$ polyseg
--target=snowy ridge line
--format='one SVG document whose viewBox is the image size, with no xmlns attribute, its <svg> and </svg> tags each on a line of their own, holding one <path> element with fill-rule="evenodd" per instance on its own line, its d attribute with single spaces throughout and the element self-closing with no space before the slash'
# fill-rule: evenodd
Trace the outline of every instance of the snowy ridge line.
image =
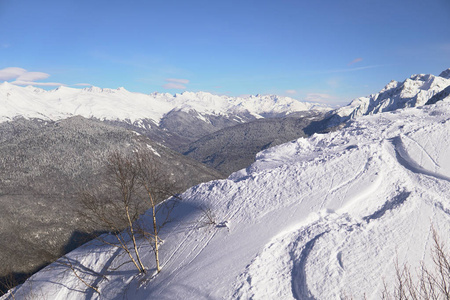
<svg viewBox="0 0 450 300">
<path fill-rule="evenodd" d="M 389 284 L 395 282 L 395 263 L 409 263 L 412 270 L 420 266 L 420 259 L 427 265 L 432 261 L 429 250 L 431 243 L 431 223 L 438 232 L 444 234 L 450 232 L 450 157 L 447 153 L 450 140 L 450 102 L 439 102 L 433 105 L 358 118 L 339 131 L 300 139 L 260 152 L 256 162 L 248 168 L 232 174 L 228 179 L 209 182 L 193 187 L 181 195 L 183 201 L 174 210 L 174 221 L 162 233 L 161 260 L 164 267 L 157 276 L 136 278 L 132 266 L 126 263 L 115 272 L 108 273 L 108 279 L 100 282 L 101 299 L 154 299 L 159 296 L 174 299 L 305 299 L 339 299 L 345 295 L 358 299 L 379 299 L 383 286 L 382 277 Z M 69 274 L 62 276 L 51 271 L 36 273 L 28 282 L 51 299 L 77 299 L 84 296 L 82 284 Z M 108 259 L 95 253 L 99 248 L 92 244 L 69 253 L 70 257 L 81 257 L 85 266 L 99 272 Z M 233 225 L 227 230 L 223 228 L 202 229 L 190 226 L 202 218 L 198 207 L 210 207 L 220 222 L 228 221 Z M 143 259 L 146 266 L 153 268 L 152 253 L 143 246 Z M 122 256 L 115 263 L 119 265 L 124 261 Z"/>
<path fill-rule="evenodd" d="M 162 94 L 158 93 L 146 94 L 129 92 L 123 88 L 115 89 L 103 89 L 94 87 L 82 89 L 63 87 L 48 91 L 32 87 L 21 87 L 5 82 L 0 85 L 0 121 L 7 121 L 19 116 L 27 118 L 42 118 L 48 120 L 56 120 L 78 115 L 88 118 L 96 118 L 101 120 L 137 122 L 141 120 L 151 120 L 158 125 L 164 115 L 171 111 L 198 112 L 198 118 L 208 121 L 206 115 L 236 115 L 236 119 L 240 119 L 240 115 L 251 115 L 257 118 L 262 118 L 268 115 L 279 114 L 287 114 L 299 111 L 316 110 L 331 110 L 327 107 L 318 103 L 301 102 L 292 98 L 272 95 L 260 95 L 244 97 L 234 97 L 214 95 L 206 92 L 187 92 L 173 95 L 166 93 Z"/>
<path fill-rule="evenodd" d="M 450 182 L 450 177 L 426 169 L 422 167 L 410 157 L 406 149 L 404 144 L 403 144 L 401 136 L 398 136 L 391 139 L 394 146 L 396 155 L 398 160 L 400 164 L 409 170 L 416 173 L 420 173 L 426 175 Z"/>
<path fill-rule="evenodd" d="M 393 80 L 389 83 L 378 93 L 367 96 L 354 99 L 349 105 L 342 107 L 330 112 L 330 120 L 329 127 L 337 125 L 350 119 L 353 119 L 365 115 L 370 115 L 382 112 L 386 112 L 409 107 L 421 107 L 419 106 L 434 104 L 439 101 L 450 101 L 450 68 L 441 73 L 438 77 L 431 74 L 418 74 L 414 75 L 402 82 L 398 82 Z"/>
<path fill-rule="evenodd" d="M 419 143 L 412 138 L 410 137 L 405 136 L 401 136 L 401 138 L 406 138 L 413 142 L 414 143 L 419 147 L 429 160 L 431 160 L 435 167 L 437 168 L 441 168 L 441 167 L 434 159 L 426 150 L 425 148 L 420 145 L 420 143 Z M 405 148 L 405 146 L 403 145 L 402 144 L 404 150 Z M 401 143 L 403 144 L 403 142 Z"/>
<path fill-rule="evenodd" d="M 411 192 L 403 191 L 394 196 L 391 200 L 386 201 L 382 206 L 381 208 L 374 212 L 370 215 L 363 217 L 363 220 L 367 222 L 368 223 L 373 220 L 379 219 L 389 211 L 395 209 L 403 204 L 408 198 L 411 194 Z"/>
</svg>

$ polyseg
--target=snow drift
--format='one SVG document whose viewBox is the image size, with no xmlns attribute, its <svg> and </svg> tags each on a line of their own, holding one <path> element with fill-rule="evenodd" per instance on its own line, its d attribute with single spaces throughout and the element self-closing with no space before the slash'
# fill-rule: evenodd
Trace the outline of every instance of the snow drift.
<svg viewBox="0 0 450 300">
<path fill-rule="evenodd" d="M 390 286 L 394 281 L 396 260 L 400 265 L 407 261 L 414 269 L 422 259 L 426 264 L 430 262 L 431 226 L 444 236 L 450 229 L 450 158 L 447 151 L 450 140 L 450 103 L 440 102 L 435 105 L 412 108 L 358 118 L 340 131 L 299 139 L 259 153 L 256 162 L 248 168 L 232 174 L 228 179 L 201 184 L 186 191 L 172 216 L 173 221 L 160 232 L 164 240 L 160 250 L 162 272 L 152 277 L 154 266 L 150 246 L 142 245 L 143 260 L 150 271 L 148 275 L 138 275 L 130 264 L 121 265 L 124 259 L 115 249 L 92 242 L 70 253 L 67 257 L 79 263 L 79 272 L 85 280 L 99 288 L 100 296 L 89 289 L 66 268 L 53 264 L 33 276 L 15 292 L 16 296 L 41 295 L 53 299 L 101 298 L 106 299 L 277 299 L 339 299 L 343 294 L 358 298 L 379 299 L 384 280 Z M 207 223 L 201 210 L 207 206 L 215 216 L 216 225 Z"/>
</svg>

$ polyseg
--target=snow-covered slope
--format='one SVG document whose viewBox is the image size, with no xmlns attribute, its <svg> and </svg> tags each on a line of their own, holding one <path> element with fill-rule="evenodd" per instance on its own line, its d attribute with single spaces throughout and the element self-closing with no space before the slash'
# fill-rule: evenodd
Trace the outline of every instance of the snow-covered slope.
<svg viewBox="0 0 450 300">
<path fill-rule="evenodd" d="M 102 120 L 117 120 L 133 122 L 144 119 L 151 120 L 158 124 L 164 115 L 173 110 L 189 111 L 194 110 L 200 114 L 219 115 L 250 114 L 256 117 L 275 114 L 285 114 L 312 109 L 327 109 L 319 104 L 300 102 L 288 97 L 269 96 L 231 97 L 214 95 L 209 93 L 203 92 L 194 93 L 190 92 L 175 95 L 154 93 L 149 95 L 131 92 L 123 88 L 113 89 L 103 89 L 96 87 L 81 89 L 65 87 L 60 87 L 54 90 L 48 91 L 30 86 L 26 87 L 21 87 L 5 82 L 0 85 L 0 122 L 8 120 L 18 116 L 55 120 L 77 115 L 89 118 L 93 117 Z"/>
<path fill-rule="evenodd" d="M 341 131 L 299 139 L 259 153 L 256 162 L 248 168 L 232 174 L 228 179 L 201 184 L 186 191 L 182 196 L 183 200 L 173 213 L 173 221 L 161 231 L 164 241 L 160 250 L 162 272 L 154 277 L 137 275 L 131 264 L 120 265 L 125 256 L 106 246 L 97 246 L 93 242 L 72 252 L 70 258 L 80 263 L 79 273 L 84 280 L 98 287 L 101 293 L 100 297 L 75 277 L 73 272 L 62 266 L 52 265 L 35 275 L 16 292 L 16 297 L 30 293 L 44 296 L 49 299 L 77 299 L 87 297 L 107 299 L 339 299 L 344 294 L 356 299 L 379 299 L 384 281 L 389 285 L 395 282 L 395 263 L 409 262 L 414 269 L 421 259 L 430 264 L 431 230 L 432 225 L 447 241 L 450 223 L 450 158 L 448 151 L 450 140 L 450 103 L 439 102 L 435 105 L 412 108 L 358 118 Z M 143 260 L 150 270 L 154 270 L 153 256 L 149 246 L 142 245 Z M 219 225 L 208 225 L 200 207 L 209 207 Z"/>
<path fill-rule="evenodd" d="M 338 109 L 333 112 L 334 116 L 334 125 L 349 119 L 365 115 L 375 114 L 381 112 L 392 111 L 400 108 L 421 106 L 426 104 L 432 97 L 441 92 L 450 86 L 450 69 L 447 69 L 438 76 L 427 74 L 414 75 L 402 82 L 398 82 L 393 80 L 389 83 L 378 93 L 366 97 L 362 97 L 355 99 L 348 105 Z M 441 100 L 449 101 L 448 92 Z"/>
</svg>

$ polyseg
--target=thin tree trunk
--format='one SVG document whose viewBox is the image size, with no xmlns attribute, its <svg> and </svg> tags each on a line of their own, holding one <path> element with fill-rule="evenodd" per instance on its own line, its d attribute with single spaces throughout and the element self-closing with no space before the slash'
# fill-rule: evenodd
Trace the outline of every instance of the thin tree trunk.
<svg viewBox="0 0 450 300">
<path fill-rule="evenodd" d="M 159 273 L 161 271 L 159 259 L 159 250 L 158 239 L 159 239 L 158 235 L 158 231 L 156 219 L 156 210 L 154 201 L 151 193 L 148 187 L 146 186 L 147 191 L 151 202 L 152 210 L 153 228 L 154 234 L 154 238 L 155 248 L 154 246 L 155 252 L 155 257 L 157 273 Z"/>
<path fill-rule="evenodd" d="M 127 206 L 126 208 L 126 212 L 130 228 L 130 232 L 133 243 L 133 245 L 138 263 L 139 263 L 139 266 L 140 272 L 145 273 L 146 273 L 146 270 L 140 258 L 139 251 L 137 247 L 137 245 L 134 231 L 132 222 L 129 214 L 129 210 Z"/>
<path fill-rule="evenodd" d="M 100 291 L 94 286 L 88 283 L 82 278 L 79 275 L 76 271 L 74 266 L 73 265 L 66 256 L 66 259 L 67 263 L 60 263 L 67 266 L 71 269 L 73 273 L 83 284 L 92 289 L 99 294 L 100 294 Z"/>
<path fill-rule="evenodd" d="M 159 273 L 161 271 L 160 266 L 159 259 L 158 238 L 159 240 L 157 229 L 156 216 L 155 209 L 155 208 L 154 205 L 152 210 L 153 216 L 153 223 L 155 243 L 155 256 L 157 272 Z"/>
<path fill-rule="evenodd" d="M 127 253 L 131 260 L 139 271 L 139 272 L 143 272 L 142 271 L 140 267 L 134 258 L 132 254 L 126 245 L 122 242 L 122 238 L 116 234 L 115 235 L 121 245 L 120 249 L 121 247 Z"/>
</svg>

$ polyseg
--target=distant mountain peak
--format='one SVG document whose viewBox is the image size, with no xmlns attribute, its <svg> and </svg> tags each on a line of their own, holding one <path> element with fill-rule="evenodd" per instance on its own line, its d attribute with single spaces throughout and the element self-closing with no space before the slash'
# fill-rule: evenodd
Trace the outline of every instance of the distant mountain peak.
<svg viewBox="0 0 450 300">
<path fill-rule="evenodd" d="M 340 299 L 345 294 L 351 294 L 354 299 L 362 299 L 369 293 L 374 298 L 397 287 L 396 253 L 402 253 L 397 264 L 411 266 L 412 272 L 433 265 L 433 253 L 430 248 L 430 239 L 435 227 L 442 238 L 448 232 L 449 190 L 450 163 L 447 153 L 450 136 L 448 117 L 450 113 L 449 103 L 439 106 L 430 106 L 426 109 L 403 110 L 383 117 L 369 116 L 356 120 L 340 131 L 298 139 L 260 152 L 251 166 L 234 173 L 226 179 L 213 181 L 193 187 L 180 195 L 183 200 L 173 207 L 170 225 L 161 230 L 164 269 L 156 275 L 154 259 L 151 254 L 142 256 L 143 262 L 148 268 L 149 274 L 141 274 L 139 280 L 135 280 L 138 273 L 126 256 L 105 245 L 99 245 L 97 241 L 85 245 L 64 257 L 60 262 L 70 261 L 81 262 L 87 273 L 80 273 L 102 291 L 102 298 L 154 299 L 164 295 L 183 295 L 183 299 L 216 298 L 235 299 Z M 56 264 L 35 274 L 32 279 L 14 291 L 15 298 L 22 299 L 37 290 L 42 298 L 61 299 L 86 297 L 88 289 L 80 281 L 77 272 L 64 272 Z M 151 213 L 142 214 L 141 224 L 152 224 Z M 138 241 L 144 251 L 153 251 L 143 238 Z M 209 223 L 205 214 L 211 214 L 214 220 Z M 362 274 L 375 280 L 362 280 Z M 438 77 L 442 82 L 448 79 Z"/>
<path fill-rule="evenodd" d="M 6 81 L 4 81 L 4 82 L 0 84 L 0 88 L 5 89 L 11 89 L 15 87 L 16 87 L 16 86 Z"/>
<path fill-rule="evenodd" d="M 87 87 L 83 89 L 84 91 L 91 92 L 95 92 L 99 93 L 103 91 L 103 89 L 99 87 L 93 86 L 89 86 L 91 87 Z"/>
<path fill-rule="evenodd" d="M 23 116 L 27 118 L 44 118 L 54 120 L 63 119 L 68 116 L 79 115 L 89 118 L 93 117 L 102 120 L 125 120 L 133 123 L 138 120 L 151 120 L 158 124 L 163 117 L 172 110 L 195 111 L 202 115 L 243 115 L 265 116 L 289 114 L 295 112 L 317 109 L 324 109 L 324 105 L 302 102 L 290 98 L 274 96 L 254 96 L 250 98 L 245 98 L 217 95 L 206 92 L 185 92 L 173 95 L 166 93 L 162 94 L 158 93 L 146 94 L 129 92 L 123 86 L 117 89 L 103 88 L 93 86 L 80 89 L 64 86 L 48 91 L 31 87 L 22 87 L 6 82 L 0 85 L 0 95 L 7 99 L 6 108 L 0 111 L 0 121 L 7 120 L 19 116 Z"/>
<path fill-rule="evenodd" d="M 449 68 L 445 70 L 442 72 L 441 72 L 439 76 L 447 79 L 450 79 L 450 68 Z"/>
<path fill-rule="evenodd" d="M 440 95 L 439 100 L 447 99 L 442 92 L 450 87 L 450 69 L 447 69 L 438 76 L 430 74 L 415 74 L 401 82 L 393 80 L 386 85 L 380 92 L 372 95 L 355 99 L 348 105 L 335 110 L 331 115 L 335 116 L 329 119 L 333 121 L 328 125 L 333 126 L 350 119 L 364 115 L 369 115 L 409 107 L 423 106 L 436 95 Z"/>
</svg>

